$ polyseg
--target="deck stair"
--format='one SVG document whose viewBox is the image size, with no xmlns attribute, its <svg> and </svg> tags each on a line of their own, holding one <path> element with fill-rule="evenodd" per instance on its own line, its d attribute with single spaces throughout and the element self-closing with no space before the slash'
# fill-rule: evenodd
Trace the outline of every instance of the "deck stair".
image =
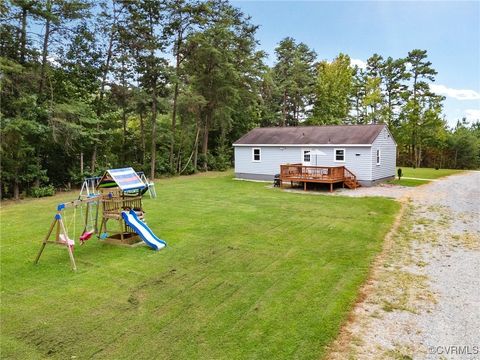
<svg viewBox="0 0 480 360">
<path fill-rule="evenodd" d="M 344 181 L 344 185 L 349 188 L 351 189 L 355 189 L 361 186 L 360 184 L 357 180 L 346 178 Z"/>
<path fill-rule="evenodd" d="M 345 167 L 344 168 L 344 179 L 343 183 L 345 187 L 346 186 L 351 189 L 355 189 L 361 186 L 357 180 L 355 175 L 349 170 Z"/>
</svg>

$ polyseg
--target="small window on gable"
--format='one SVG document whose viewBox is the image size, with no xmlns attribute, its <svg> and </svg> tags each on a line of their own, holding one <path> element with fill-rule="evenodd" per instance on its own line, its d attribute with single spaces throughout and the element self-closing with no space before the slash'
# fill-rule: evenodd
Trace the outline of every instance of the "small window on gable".
<svg viewBox="0 0 480 360">
<path fill-rule="evenodd" d="M 345 162 L 345 149 L 334 149 L 334 156 L 335 154 L 334 161 L 337 162 Z"/>
<path fill-rule="evenodd" d="M 376 165 L 380 165 L 381 160 L 380 149 L 377 149 L 376 152 Z"/>
<path fill-rule="evenodd" d="M 255 162 L 260 162 L 261 160 L 261 149 L 259 148 L 253 148 L 252 151 L 252 161 Z"/>
<path fill-rule="evenodd" d="M 306 162 L 310 162 L 311 160 L 311 151 L 309 150 L 304 150 L 303 153 L 303 161 Z"/>
</svg>

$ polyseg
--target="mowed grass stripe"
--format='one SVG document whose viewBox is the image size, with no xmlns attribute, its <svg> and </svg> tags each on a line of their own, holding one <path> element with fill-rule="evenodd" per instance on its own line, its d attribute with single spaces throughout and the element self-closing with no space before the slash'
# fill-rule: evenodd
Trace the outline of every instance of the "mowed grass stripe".
<svg viewBox="0 0 480 360">
<path fill-rule="evenodd" d="M 1 235 L 2 255 L 2 352 L 4 357 L 64 359 L 68 357 L 109 359 L 150 358 L 180 359 L 203 358 L 215 359 L 320 358 L 339 330 L 357 296 L 358 287 L 365 281 L 372 260 L 381 248 L 383 238 L 390 226 L 399 205 L 390 200 L 378 198 L 359 199 L 286 193 L 259 183 L 233 181 L 230 173 L 213 173 L 207 175 L 166 179 L 157 182 L 158 200 L 145 199 L 148 224 L 157 235 L 168 242 L 168 247 L 157 254 L 145 247 L 124 248 L 107 245 L 93 239 L 84 246 L 74 249 L 79 269 L 76 274 L 70 271 L 68 257 L 64 248 L 48 246 L 37 267 L 31 265 L 53 216 L 57 202 L 69 200 L 69 194 L 47 199 L 31 200 L 3 207 Z"/>
</svg>

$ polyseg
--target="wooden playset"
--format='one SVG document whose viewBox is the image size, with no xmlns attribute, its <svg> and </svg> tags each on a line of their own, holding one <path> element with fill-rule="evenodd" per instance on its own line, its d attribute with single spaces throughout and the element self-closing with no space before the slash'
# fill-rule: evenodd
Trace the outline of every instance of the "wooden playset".
<svg viewBox="0 0 480 360">
<path fill-rule="evenodd" d="M 142 197 L 148 190 L 152 198 L 152 186 L 146 179 L 142 179 L 132 168 L 123 168 L 107 170 L 102 177 L 87 179 L 83 186 L 78 199 L 67 203 L 62 203 L 57 206 L 57 212 L 35 260 L 37 264 L 46 245 L 51 243 L 65 246 L 68 250 L 72 268 L 76 271 L 76 266 L 73 251 L 75 242 L 77 207 L 83 216 L 83 208 L 86 207 L 84 215 L 85 219 L 83 231 L 79 237 L 81 245 L 94 234 L 100 239 L 107 243 L 126 246 L 135 246 L 142 244 L 142 240 L 149 246 L 155 250 L 159 250 L 165 247 L 166 243 L 154 234 L 144 221 L 144 211 L 142 203 Z M 113 219 L 118 225 L 117 229 L 109 232 L 106 225 Z M 73 215 L 69 226 L 67 226 L 66 213 L 68 209 L 73 209 Z M 102 208 L 102 220 L 99 228 L 97 227 L 100 203 Z M 55 240 L 49 240 L 55 228 Z M 69 237 L 69 227 L 73 229 L 73 235 Z"/>
<path fill-rule="evenodd" d="M 144 183 L 135 171 L 131 168 L 124 169 L 119 169 L 107 170 L 104 175 L 100 179 L 96 188 L 100 195 L 102 207 L 102 219 L 99 231 L 101 237 L 105 242 L 119 245 L 127 245 L 134 246 L 141 243 L 141 240 L 137 233 L 125 222 L 121 212 L 128 210 L 134 210 L 137 216 L 140 220 L 144 220 L 144 212 L 142 202 L 142 196 L 147 188 Z M 108 220 L 113 220 L 118 222 L 118 226 L 117 230 L 109 234 L 107 228 Z"/>
</svg>

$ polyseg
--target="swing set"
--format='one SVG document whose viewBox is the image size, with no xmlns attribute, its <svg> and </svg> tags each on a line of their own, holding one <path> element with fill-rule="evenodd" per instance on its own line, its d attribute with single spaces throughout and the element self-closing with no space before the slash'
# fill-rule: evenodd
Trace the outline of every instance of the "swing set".
<svg viewBox="0 0 480 360">
<path fill-rule="evenodd" d="M 151 198 L 156 198 L 154 183 L 149 182 L 143 173 L 137 173 L 132 167 L 127 168 L 106 170 L 102 177 L 86 178 L 82 186 L 78 199 L 73 201 L 62 203 L 57 206 L 57 212 L 43 241 L 34 263 L 37 264 L 47 244 L 56 244 L 66 247 L 70 258 L 72 269 L 77 270 L 74 255 L 75 238 L 79 239 L 81 246 L 95 234 L 103 241 L 110 244 L 133 247 L 142 244 L 142 240 L 150 246 L 160 243 L 164 246 L 152 246 L 157 250 L 164 247 L 165 243 L 156 237 L 146 225 L 142 201 L 142 196 L 148 191 Z M 77 209 L 79 209 L 81 216 L 84 220 L 83 232 L 78 236 L 76 227 Z M 115 231 L 107 230 L 107 223 L 111 220 L 117 223 L 119 228 Z M 70 221 L 67 220 L 68 209 L 73 210 L 73 215 Z M 102 220 L 98 227 L 99 210 L 100 204 L 102 208 L 101 214 Z M 125 220 L 127 210 L 131 216 L 129 221 Z M 55 229 L 55 238 L 50 240 Z M 68 232 L 73 228 L 73 233 Z M 133 210 L 135 217 L 131 214 Z"/>
<path fill-rule="evenodd" d="M 84 225 L 83 230 L 79 238 L 80 244 L 83 245 L 94 234 L 98 232 L 98 213 L 100 196 L 96 195 L 91 196 L 83 199 L 78 199 L 70 202 L 62 203 L 57 206 L 57 212 L 52 222 L 48 232 L 42 243 L 40 250 L 35 260 L 35 264 L 37 264 L 47 244 L 55 244 L 64 246 L 67 248 L 71 264 L 73 270 L 77 269 L 74 257 L 74 249 L 76 233 L 77 208 L 79 208 L 82 217 L 84 217 Z M 68 209 L 73 209 L 72 219 L 68 222 L 66 214 Z M 54 230 L 55 228 L 55 240 L 49 240 Z M 73 230 L 72 236 L 69 235 L 69 228 Z M 83 215 L 83 207 L 86 206 L 85 213 Z"/>
</svg>

